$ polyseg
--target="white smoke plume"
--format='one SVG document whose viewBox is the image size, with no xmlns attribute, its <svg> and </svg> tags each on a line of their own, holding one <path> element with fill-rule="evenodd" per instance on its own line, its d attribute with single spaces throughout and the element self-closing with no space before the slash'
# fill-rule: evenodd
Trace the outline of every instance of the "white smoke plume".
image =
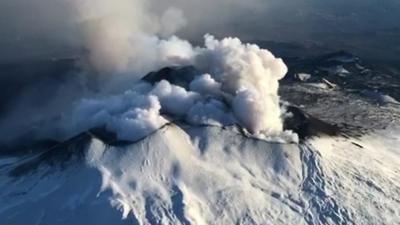
<svg viewBox="0 0 400 225">
<path fill-rule="evenodd" d="M 113 1 L 105 0 L 75 0 L 74 4 L 77 10 L 77 16 L 84 39 L 84 45 L 89 52 L 89 63 L 97 72 L 108 73 L 121 73 L 128 72 L 145 73 L 159 65 L 161 59 L 167 60 L 163 52 L 164 44 L 155 34 L 158 34 L 164 37 L 169 37 L 186 23 L 184 17 L 183 12 L 176 8 L 170 7 L 165 10 L 161 16 L 157 16 L 151 13 L 149 9 L 150 2 L 145 0 L 117 0 Z"/>
<path fill-rule="evenodd" d="M 266 132 L 270 134 L 282 132 L 282 127 L 281 114 L 279 104 L 278 89 L 279 85 L 278 81 L 284 77 L 287 72 L 287 68 L 283 61 L 274 57 L 269 51 L 261 49 L 256 45 L 242 44 L 240 40 L 236 38 L 226 38 L 220 41 L 209 35 L 205 35 L 205 41 L 206 49 L 201 50 L 202 55 L 198 56 L 198 63 L 212 74 L 214 74 L 215 79 L 222 84 L 222 90 L 232 96 L 232 107 L 237 119 L 252 133 L 257 133 Z"/>
<path fill-rule="evenodd" d="M 200 124 L 224 125 L 238 123 L 252 134 L 259 137 L 278 136 L 283 132 L 282 114 L 278 94 L 279 80 L 287 73 L 287 68 L 281 59 L 275 58 L 269 51 L 261 49 L 257 45 L 244 44 L 235 38 L 226 38 L 222 40 L 216 40 L 213 36 L 205 35 L 205 48 L 186 46 L 187 42 L 174 38 L 162 42 L 169 55 L 174 55 L 175 48 L 183 63 L 190 63 L 206 74 L 200 74 L 189 84 L 190 90 L 172 84 L 164 79 L 152 87 L 145 88 L 141 85 L 122 95 L 116 96 L 102 100 L 91 101 L 85 100 L 80 103 L 79 110 L 72 118 L 73 122 L 67 122 L 67 124 L 77 124 L 84 127 L 77 127 L 70 129 L 82 132 L 93 127 L 104 126 L 116 133 L 120 139 L 134 141 L 145 136 L 165 124 L 167 120 L 162 115 L 166 114 L 183 119 L 191 123 Z M 181 45 L 187 50 L 185 54 L 180 54 Z M 159 48 L 160 44 L 154 47 Z"/>
<path fill-rule="evenodd" d="M 91 70 L 113 78 L 123 74 L 136 80 L 150 71 L 155 71 L 166 66 L 177 66 L 194 65 L 200 72 L 190 86 L 190 90 L 171 84 L 167 81 L 161 81 L 153 87 L 139 88 L 132 84 L 131 90 L 123 94 L 91 100 L 81 100 L 71 114 L 66 111 L 55 127 L 46 129 L 42 126 L 34 132 L 37 137 L 47 137 L 57 133 L 59 139 L 65 139 L 91 128 L 102 126 L 116 133 L 119 139 L 134 141 L 145 136 L 168 122 L 164 114 L 180 118 L 196 124 L 214 124 L 224 125 L 236 123 L 240 125 L 253 135 L 261 137 L 278 136 L 283 132 L 282 113 L 279 103 L 278 82 L 287 73 L 287 68 L 281 59 L 275 58 L 273 54 L 252 44 L 244 44 L 237 38 L 226 38 L 219 40 L 210 35 L 205 35 L 205 47 L 194 47 L 187 41 L 172 35 L 186 23 L 183 12 L 175 7 L 167 7 L 158 17 L 150 9 L 151 2 L 143 0 L 79 0 L 73 1 L 76 10 L 77 18 L 88 53 L 88 60 Z"/>
</svg>

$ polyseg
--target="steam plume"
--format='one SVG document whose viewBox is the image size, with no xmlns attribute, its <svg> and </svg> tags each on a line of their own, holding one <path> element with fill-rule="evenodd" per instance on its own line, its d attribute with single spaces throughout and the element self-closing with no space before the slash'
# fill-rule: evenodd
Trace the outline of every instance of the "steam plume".
<svg viewBox="0 0 400 225">
<path fill-rule="evenodd" d="M 167 122 L 164 112 L 196 124 L 215 124 L 224 125 L 238 123 L 253 135 L 266 137 L 271 136 L 279 136 L 283 131 L 278 92 L 278 82 L 287 73 L 287 68 L 281 59 L 277 59 L 268 51 L 260 48 L 256 45 L 242 43 L 238 38 L 226 38 L 219 40 L 210 35 L 205 35 L 204 47 L 194 47 L 189 42 L 171 34 L 186 23 L 182 10 L 174 7 L 167 8 L 158 16 L 151 12 L 149 2 L 142 0 L 118 0 L 114 1 L 102 0 L 75 0 L 74 4 L 88 54 L 88 63 L 95 72 L 115 77 L 119 74 L 124 74 L 137 80 L 147 72 L 154 71 L 166 66 L 178 66 L 193 65 L 200 71 L 197 78 L 190 84 L 190 90 L 171 84 L 167 81 L 161 81 L 153 87 L 149 84 L 132 85 L 129 91 L 118 95 L 78 101 L 77 105 L 71 112 L 65 112 L 57 124 L 46 129 L 42 126 L 33 132 L 37 137 L 47 137 L 53 134 L 59 134 L 58 138 L 64 139 L 94 127 L 102 126 L 116 133 L 119 139 L 134 141 L 147 135 Z"/>
</svg>

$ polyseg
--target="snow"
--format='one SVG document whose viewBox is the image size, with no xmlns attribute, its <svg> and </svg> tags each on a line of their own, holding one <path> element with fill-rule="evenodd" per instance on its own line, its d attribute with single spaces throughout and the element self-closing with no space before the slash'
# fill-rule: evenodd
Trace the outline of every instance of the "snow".
<svg viewBox="0 0 400 225">
<path fill-rule="evenodd" d="M 343 65 L 335 65 L 337 66 L 325 67 L 321 68 L 321 70 L 325 71 L 331 74 L 342 76 L 343 76 L 351 73 L 346 69 L 345 69 Z"/>
<path fill-rule="evenodd" d="M 400 102 L 395 99 L 389 95 L 384 94 L 376 91 L 363 90 L 361 93 L 365 96 L 370 98 L 376 101 L 381 104 L 391 104 L 400 105 Z"/>
<path fill-rule="evenodd" d="M 350 224 L 399 224 L 400 191 L 399 160 L 400 129 L 395 127 L 357 138 L 333 137 L 319 137 L 296 144 L 285 144 L 273 143 L 244 136 L 235 129 L 210 126 L 178 126 L 171 124 L 138 142 L 123 146 L 110 146 L 95 138 L 90 139 L 90 145 L 84 149 L 84 158 L 74 157 L 66 161 L 49 161 L 38 153 L 20 159 L 5 157 L 0 166 L 0 224 L 138 224 Z M 10 172 L 22 166 L 25 172 L 12 176 Z M 49 151 L 45 154 L 56 154 Z"/>
<path fill-rule="evenodd" d="M 303 73 L 297 73 L 299 74 L 295 74 L 295 77 L 301 81 L 306 81 L 310 79 L 311 78 L 311 74 Z"/>
<path fill-rule="evenodd" d="M 175 126 L 170 126 L 139 144 L 128 147 L 123 150 L 116 148 L 107 148 L 94 140 L 90 149 L 91 155 L 97 155 L 96 159 L 92 159 L 93 165 L 101 171 L 103 178 L 102 191 L 111 190 L 113 194 L 112 203 L 121 210 L 124 218 L 134 215 L 141 224 L 153 224 L 157 221 L 162 221 L 162 224 L 184 224 L 188 222 L 192 224 L 227 224 L 244 223 L 248 220 L 255 224 L 261 224 L 271 221 L 275 221 L 279 224 L 286 223 L 304 223 L 303 218 L 298 214 L 303 210 L 297 205 L 298 197 L 296 191 L 301 182 L 301 169 L 298 149 L 296 145 L 285 145 L 269 144 L 263 141 L 253 141 L 234 133 L 216 128 L 189 128 L 188 133 Z M 292 206 L 297 210 L 286 210 Z M 282 196 L 277 199 L 277 195 Z M 182 202 L 177 203 L 177 199 Z"/>
<path fill-rule="evenodd" d="M 341 205 L 347 209 L 355 224 L 400 224 L 400 169 L 400 152 L 398 148 L 400 144 L 400 129 L 398 128 L 390 128 L 364 136 L 359 139 L 331 138 L 322 138 L 311 141 L 311 145 L 321 156 L 321 168 L 326 174 L 325 182 L 328 195 L 335 199 Z"/>
<path fill-rule="evenodd" d="M 301 183 L 301 165 L 297 144 L 278 144 L 246 138 L 232 130 L 225 130 L 218 127 L 188 127 L 185 131 L 174 125 L 170 125 L 137 143 L 120 147 L 110 147 L 99 140 L 93 139 L 85 154 L 85 161 L 71 161 L 65 169 L 56 170 L 56 165 L 47 165 L 44 161 L 41 168 L 21 175 L 16 179 L 6 176 L 8 170 L 3 170 L 0 185 L 0 223 L 9 225 L 35 222 L 46 224 L 78 224 L 82 223 L 99 224 L 239 224 L 255 224 L 272 223 L 276 224 L 297 223 L 304 224 L 297 188 Z M 25 193 L 22 195 L 14 195 L 20 191 Z"/>
<path fill-rule="evenodd" d="M 329 90 L 329 88 L 328 84 L 324 83 L 307 83 L 306 85 L 310 87 L 324 90 Z"/>
<path fill-rule="evenodd" d="M 25 165 L 20 161 L 8 167 L 0 167 L 0 188 L 1 192 L 0 197 L 0 224 L 16 225 L 33 224 L 96 224 L 102 225 L 113 224 L 132 224 L 132 220 L 120 221 L 121 214 L 111 207 L 106 193 L 100 196 L 97 196 L 98 191 L 101 184 L 101 178 L 99 172 L 75 161 L 69 163 L 67 167 L 63 169 L 45 163 L 35 171 L 19 176 L 15 177 L 7 175 L 9 171 L 20 166 Z"/>
</svg>

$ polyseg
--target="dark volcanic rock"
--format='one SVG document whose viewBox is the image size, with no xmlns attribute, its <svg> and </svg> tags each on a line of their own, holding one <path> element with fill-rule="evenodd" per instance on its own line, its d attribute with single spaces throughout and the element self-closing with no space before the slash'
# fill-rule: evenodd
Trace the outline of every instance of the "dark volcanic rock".
<svg viewBox="0 0 400 225">
<path fill-rule="evenodd" d="M 287 111 L 293 115 L 285 119 L 284 124 L 284 130 L 292 130 L 298 134 L 301 139 L 304 139 L 313 136 L 323 135 L 327 135 L 332 136 L 340 134 L 340 128 L 335 125 L 333 125 L 318 119 L 312 116 L 307 114 L 298 108 L 293 106 L 288 106 Z"/>
<path fill-rule="evenodd" d="M 180 86 L 186 89 L 188 89 L 190 82 L 194 79 L 196 75 L 200 75 L 200 73 L 195 67 L 191 66 L 187 66 L 183 67 L 166 67 L 156 72 L 151 72 L 141 79 L 152 84 L 154 84 L 162 80 L 166 80 L 170 82 L 172 84 Z"/>
<path fill-rule="evenodd" d="M 20 164 L 8 172 L 10 176 L 20 176 L 25 174 L 30 173 L 38 169 L 41 165 L 45 164 L 53 166 L 53 168 L 58 168 L 63 169 L 72 160 L 80 160 L 84 158 L 85 150 L 89 144 L 92 137 L 87 133 L 83 133 L 66 141 L 58 143 L 51 147 L 46 149 L 42 149 L 41 151 L 37 153 L 31 158 Z"/>
</svg>

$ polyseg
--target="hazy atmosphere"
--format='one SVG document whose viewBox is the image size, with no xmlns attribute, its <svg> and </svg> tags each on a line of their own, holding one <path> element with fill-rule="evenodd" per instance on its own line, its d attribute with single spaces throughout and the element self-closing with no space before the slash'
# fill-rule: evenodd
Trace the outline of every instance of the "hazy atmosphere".
<svg viewBox="0 0 400 225">
<path fill-rule="evenodd" d="M 360 51 L 370 57 L 374 55 L 370 52 L 377 49 L 383 54 L 393 54 L 399 51 L 399 21 L 400 3 L 394 0 L 378 1 L 379 0 L 329 1 L 302 0 L 298 1 L 252 0 L 246 2 L 235 0 L 211 1 L 191 1 L 169 0 L 160 2 L 139 0 L 131 1 L 118 0 L 112 3 L 102 0 L 93 5 L 93 1 L 39 0 L 26 1 L 22 0 L 5 0 L 0 3 L 1 34 L 1 61 L 39 57 L 70 57 L 75 55 L 83 48 L 87 47 L 82 41 L 85 31 L 84 27 L 92 19 L 97 19 L 105 14 L 117 13 L 121 18 L 129 17 L 130 29 L 139 29 L 143 31 L 165 35 L 174 34 L 176 30 L 182 37 L 195 41 L 200 41 L 205 33 L 210 33 L 217 36 L 236 36 L 246 40 L 257 40 L 283 42 L 290 42 L 322 46 L 333 44 L 339 48 Z M 166 17 L 165 11 L 171 8 L 183 12 Z M 361 51 L 365 47 L 372 50 Z"/>
</svg>

